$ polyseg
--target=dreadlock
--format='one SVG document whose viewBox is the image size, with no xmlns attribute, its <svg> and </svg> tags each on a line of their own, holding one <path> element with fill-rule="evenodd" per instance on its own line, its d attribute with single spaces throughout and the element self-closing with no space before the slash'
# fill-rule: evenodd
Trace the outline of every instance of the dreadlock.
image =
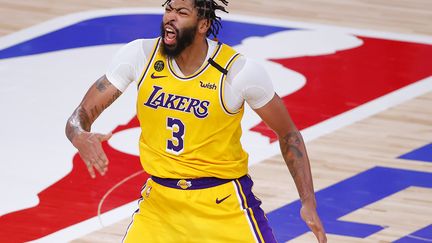
<svg viewBox="0 0 432 243">
<path fill-rule="evenodd" d="M 194 0 L 195 7 L 198 9 L 198 17 L 201 19 L 207 19 L 210 21 L 211 25 L 208 31 L 207 32 L 207 37 L 211 35 L 212 35 L 216 38 L 219 32 L 219 31 L 222 27 L 221 21 L 221 17 L 217 16 L 216 14 L 216 10 L 219 10 L 228 13 L 228 12 L 225 7 L 225 6 L 229 5 L 227 0 L 217 0 L 223 4 L 218 4 L 216 0 Z M 161 6 L 165 7 L 165 5 L 170 3 L 173 0 L 166 0 L 164 4 Z"/>
</svg>

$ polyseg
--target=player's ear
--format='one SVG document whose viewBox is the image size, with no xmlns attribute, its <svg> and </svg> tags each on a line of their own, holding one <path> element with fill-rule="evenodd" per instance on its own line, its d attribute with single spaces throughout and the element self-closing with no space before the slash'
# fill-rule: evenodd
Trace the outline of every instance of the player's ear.
<svg viewBox="0 0 432 243">
<path fill-rule="evenodd" d="M 211 24 L 211 20 L 209 19 L 202 18 L 204 19 L 200 19 L 198 25 L 198 29 L 199 33 L 206 34 L 209 29 Z"/>
</svg>

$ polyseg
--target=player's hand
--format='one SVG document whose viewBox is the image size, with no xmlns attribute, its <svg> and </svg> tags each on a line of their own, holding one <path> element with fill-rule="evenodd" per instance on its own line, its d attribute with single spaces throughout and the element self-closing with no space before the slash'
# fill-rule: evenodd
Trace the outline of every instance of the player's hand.
<svg viewBox="0 0 432 243">
<path fill-rule="evenodd" d="M 92 178 L 96 177 L 95 169 L 103 176 L 107 171 L 109 162 L 107 157 L 102 147 L 102 142 L 106 141 L 110 139 L 112 135 L 111 133 L 107 134 L 101 134 L 86 132 L 82 132 L 74 138 L 72 142 L 74 146 L 78 149 L 80 155 L 86 165 L 89 172 Z"/>
<path fill-rule="evenodd" d="M 319 243 L 325 243 L 328 241 L 327 240 L 324 228 L 318 215 L 316 209 L 315 203 L 309 203 L 305 203 L 304 202 L 300 211 L 301 216 L 304 221 L 317 238 Z"/>
</svg>

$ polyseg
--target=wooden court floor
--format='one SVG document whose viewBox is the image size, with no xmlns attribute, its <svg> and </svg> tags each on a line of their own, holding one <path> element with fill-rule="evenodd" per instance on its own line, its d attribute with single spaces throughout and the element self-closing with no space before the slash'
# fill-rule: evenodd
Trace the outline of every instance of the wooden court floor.
<svg viewBox="0 0 432 243">
<path fill-rule="evenodd" d="M 432 173 L 432 164 L 396 159 L 400 155 L 432 142 L 432 92 L 425 94 L 316 139 L 306 144 L 311 161 L 316 191 L 322 189 L 374 166 L 390 166 L 397 168 Z M 396 33 L 432 36 L 432 1 L 428 0 L 314 0 L 254 0 L 250 1 L 230 1 L 230 13 L 259 16 L 314 23 L 318 23 Z M 381 202 L 360 209 L 344 216 L 344 220 L 374 224 L 386 225 L 387 228 L 364 240 L 328 234 L 329 242 L 392 242 L 420 228 L 432 224 L 432 191 L 427 189 L 412 187 Z M 97 1 L 67 0 L 24 0 L 18 1 L 0 0 L 0 37 L 65 14 L 98 9 L 132 7 L 160 7 L 159 1 L 139 0 L 101 0 Z M 251 168 L 251 174 L 255 181 L 255 191 L 259 197 L 263 199 L 263 207 L 265 211 L 272 211 L 297 198 L 296 192 L 281 156 L 276 156 Z M 94 242 L 120 242 L 131 218 L 127 218 L 122 221 L 74 241 L 75 243 Z M 290 242 L 315 242 L 312 234 L 307 233 Z"/>
</svg>

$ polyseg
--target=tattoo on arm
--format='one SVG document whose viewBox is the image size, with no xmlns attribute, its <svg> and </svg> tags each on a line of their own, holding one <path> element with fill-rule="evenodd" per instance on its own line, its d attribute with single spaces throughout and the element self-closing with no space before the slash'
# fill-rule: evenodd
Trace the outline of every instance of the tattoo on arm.
<svg viewBox="0 0 432 243">
<path fill-rule="evenodd" d="M 284 151 L 283 150 L 284 154 L 288 154 L 288 153 L 292 154 L 292 158 L 293 157 L 299 158 L 303 156 L 303 154 L 300 150 L 299 147 L 301 144 L 300 134 L 297 132 L 290 132 L 282 138 Z"/>
<path fill-rule="evenodd" d="M 117 90 L 116 93 L 114 93 L 110 100 L 105 104 L 103 104 L 99 107 L 95 106 L 91 111 L 92 116 L 96 116 L 97 117 L 100 112 L 101 112 L 111 105 L 122 93 L 121 91 Z M 112 85 L 109 81 L 104 78 L 100 78 L 100 79 L 96 81 L 95 86 L 97 90 L 101 93 L 104 93 L 110 85 L 111 87 Z"/>
<path fill-rule="evenodd" d="M 103 106 L 103 109 L 105 109 L 111 105 L 122 93 L 121 91 L 117 90 L 116 93 L 113 94 L 111 98 L 108 102 L 108 103 Z"/>
<path fill-rule="evenodd" d="M 303 154 L 299 148 L 301 144 L 301 140 L 300 135 L 298 132 L 290 132 L 280 139 L 281 151 L 282 149 L 283 156 L 293 177 L 296 178 L 298 169 L 303 167 L 301 158 L 303 157 Z"/>
<path fill-rule="evenodd" d="M 103 92 L 107 89 L 107 87 L 112 85 L 111 83 L 104 78 L 101 78 L 96 81 L 95 86 L 98 91 L 102 93 Z"/>
<path fill-rule="evenodd" d="M 89 132 L 93 123 L 101 113 L 115 101 L 122 93 L 121 91 L 117 90 L 112 96 L 106 103 L 100 105 L 96 105 L 88 111 L 80 105 L 74 112 L 69 119 L 66 126 L 66 135 L 71 142 L 75 136 L 81 131 L 85 131 Z M 112 84 L 103 77 L 96 82 L 94 86 L 100 93 L 104 93 L 107 89 Z"/>
<path fill-rule="evenodd" d="M 310 167 L 303 141 L 301 135 L 298 131 L 294 131 L 287 134 L 279 139 L 282 154 L 290 172 L 295 182 L 300 196 L 303 201 L 310 197 L 313 193 L 313 185 L 310 171 Z"/>
<path fill-rule="evenodd" d="M 118 90 L 116 92 L 107 103 L 97 106 L 97 105 L 90 109 L 90 113 L 93 121 L 97 119 L 97 118 L 102 112 L 103 111 L 111 105 L 122 93 Z"/>
<path fill-rule="evenodd" d="M 85 109 L 80 106 L 74 111 L 74 112 L 69 119 L 67 123 L 66 130 L 66 135 L 71 142 L 72 142 L 73 138 L 81 131 L 90 131 L 92 121 L 91 120 L 88 114 L 85 110 Z"/>
</svg>

